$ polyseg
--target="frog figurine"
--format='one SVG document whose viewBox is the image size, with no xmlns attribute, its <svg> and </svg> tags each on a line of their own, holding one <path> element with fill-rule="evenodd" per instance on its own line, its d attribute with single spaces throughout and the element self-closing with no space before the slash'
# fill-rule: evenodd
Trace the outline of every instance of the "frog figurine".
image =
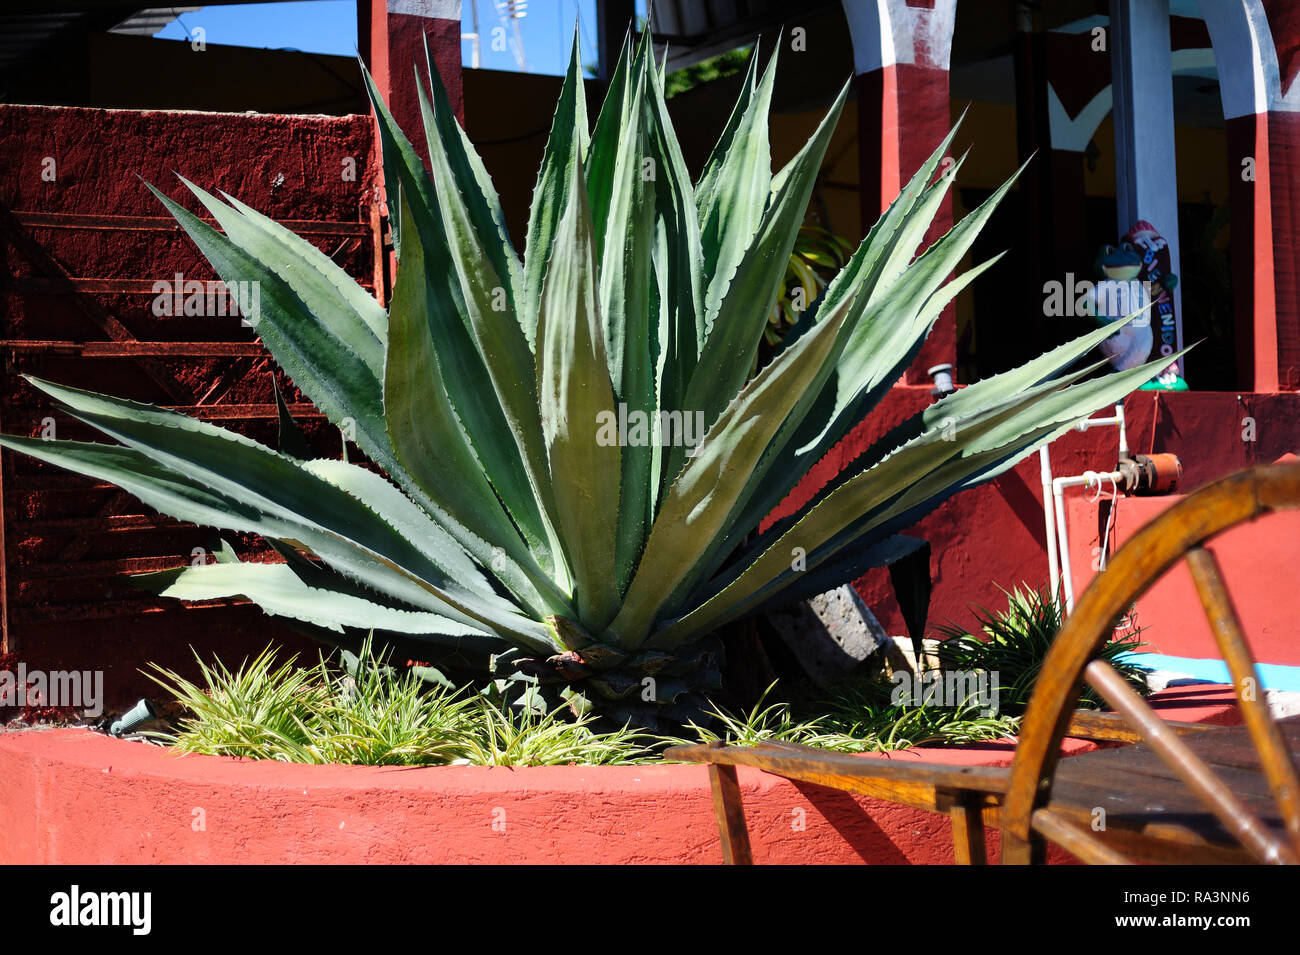
<svg viewBox="0 0 1300 955">
<path fill-rule="evenodd" d="M 1117 245 L 1105 245 L 1099 251 L 1094 264 L 1097 280 L 1087 301 L 1090 314 L 1101 324 L 1116 322 L 1134 312 L 1146 308 L 1143 313 L 1103 342 L 1100 347 L 1116 370 L 1128 370 L 1151 360 L 1155 351 L 1155 337 L 1152 326 L 1152 314 L 1172 310 L 1172 292 L 1179 282 L 1175 275 L 1152 268 L 1154 257 L 1150 252 L 1145 257 L 1127 236 Z M 1176 364 L 1172 364 L 1144 386 L 1142 390 L 1187 390 L 1187 385 L 1180 375 Z"/>
</svg>

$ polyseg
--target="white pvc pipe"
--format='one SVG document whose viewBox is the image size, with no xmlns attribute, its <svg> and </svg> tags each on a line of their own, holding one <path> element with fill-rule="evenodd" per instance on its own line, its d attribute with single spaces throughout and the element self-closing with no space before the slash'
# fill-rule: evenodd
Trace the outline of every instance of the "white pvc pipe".
<svg viewBox="0 0 1300 955">
<path fill-rule="evenodd" d="M 1072 612 L 1074 605 L 1074 597 L 1066 518 L 1063 494 L 1066 487 L 1098 485 L 1099 494 L 1102 482 L 1108 480 L 1116 484 L 1124 476 L 1118 471 L 1100 473 L 1086 470 L 1083 475 L 1055 478 L 1052 482 L 1052 490 L 1059 542 L 1059 555 L 1066 613 Z"/>
<path fill-rule="evenodd" d="M 1057 599 L 1060 579 L 1057 550 L 1057 529 L 1054 515 L 1051 465 L 1048 446 L 1044 445 L 1039 452 L 1044 511 L 1045 517 L 1047 551 L 1049 563 L 1050 582 L 1053 599 Z"/>
<path fill-rule="evenodd" d="M 1082 486 L 1108 479 L 1118 482 L 1122 476 L 1118 471 L 1105 474 L 1089 471 L 1077 476 L 1052 478 L 1049 447 L 1045 445 L 1039 451 L 1050 581 L 1054 598 L 1063 588 L 1066 613 L 1073 610 L 1074 598 L 1069 552 L 1068 530 L 1063 497 L 1064 487 Z M 1086 419 L 1074 427 L 1082 433 L 1099 426 L 1117 426 L 1119 430 L 1119 454 L 1121 458 L 1128 454 L 1124 408 L 1122 401 L 1114 406 L 1114 415 L 1110 417 Z"/>
</svg>

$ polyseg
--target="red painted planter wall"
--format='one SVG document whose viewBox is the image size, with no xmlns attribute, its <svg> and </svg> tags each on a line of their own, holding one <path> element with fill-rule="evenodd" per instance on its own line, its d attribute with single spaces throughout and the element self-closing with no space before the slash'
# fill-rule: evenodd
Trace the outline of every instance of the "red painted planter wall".
<svg viewBox="0 0 1300 955">
<path fill-rule="evenodd" d="M 80 729 L 0 732 L 0 861 L 11 864 L 183 863 L 434 863 L 715 864 L 722 861 L 706 768 L 692 765 L 402 768 L 302 765 L 185 755 Z M 738 771 L 755 862 L 766 864 L 952 864 L 951 830 L 946 816 L 787 780 L 742 766 Z M 1172 687 L 1153 698 L 1154 705 L 1175 720 L 1236 723 L 1227 687 Z M 949 749 L 919 749 L 861 757 L 955 765 L 1009 766 L 1015 746 L 1011 741 Z M 1094 744 L 1067 738 L 1066 755 L 1090 751 Z M 998 834 L 986 831 L 991 862 L 998 858 Z M 1053 848 L 1049 861 L 1070 863 L 1070 857 Z"/>
<path fill-rule="evenodd" d="M 295 765 L 171 754 L 161 748 L 121 741 L 79 729 L 0 734 L 0 859 L 10 864 L 235 863 L 718 864 L 722 860 L 705 766 L 487 768 L 445 767 L 417 769 Z M 952 864 L 951 834 L 946 816 L 850 795 L 741 768 L 739 775 L 756 863 L 773 864 Z M 925 752 L 924 759 L 970 764 L 1007 764 L 1010 746 L 1004 743 L 973 750 Z M 989 831 L 989 848 L 996 856 L 996 835 Z M 893 758 L 921 759 L 916 752 Z"/>
</svg>

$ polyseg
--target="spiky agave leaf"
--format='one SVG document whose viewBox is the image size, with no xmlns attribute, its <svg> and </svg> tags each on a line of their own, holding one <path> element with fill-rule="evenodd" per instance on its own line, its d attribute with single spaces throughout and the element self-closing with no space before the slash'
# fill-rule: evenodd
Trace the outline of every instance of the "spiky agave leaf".
<svg viewBox="0 0 1300 955">
<path fill-rule="evenodd" d="M 730 620 L 834 586 L 919 552 L 924 544 L 899 533 L 953 494 L 986 480 L 1156 373 L 1155 365 L 1094 379 L 1071 369 L 1113 326 L 946 397 L 892 430 L 793 514 L 754 535 L 764 517 L 873 407 L 913 359 L 942 308 L 991 262 L 950 279 L 1011 182 L 918 256 L 917 251 L 961 164 L 938 170 L 953 136 L 941 143 L 760 370 L 753 371 L 757 351 L 794 243 L 846 91 L 793 161 L 773 174 L 767 136 L 775 58 L 760 76 L 752 63 L 734 111 L 697 184 L 686 170 L 647 37 L 626 43 L 593 130 L 589 131 L 576 41 L 535 187 L 522 262 L 509 240 L 498 196 L 430 64 L 417 73 L 431 175 L 370 85 L 401 262 L 388 313 L 319 250 L 236 200 L 190 186 L 221 231 L 159 195 L 226 282 L 261 282 L 260 336 L 277 363 L 336 426 L 349 422 L 359 447 L 388 477 L 342 461 L 302 460 L 173 412 L 32 380 L 69 412 L 119 445 L 0 438 L 3 446 L 117 485 L 177 519 L 263 536 L 286 558 L 283 564 L 222 563 L 150 575 L 147 585 L 185 600 L 242 595 L 330 640 L 365 630 L 489 669 L 497 682 L 623 713 L 650 706 L 686 719 L 718 675 L 717 628 Z"/>
</svg>

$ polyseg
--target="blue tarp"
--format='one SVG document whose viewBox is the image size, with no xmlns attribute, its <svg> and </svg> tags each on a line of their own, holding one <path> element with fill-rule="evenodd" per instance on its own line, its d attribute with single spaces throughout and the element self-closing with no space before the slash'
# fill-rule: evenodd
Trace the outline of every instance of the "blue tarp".
<svg viewBox="0 0 1300 955">
<path fill-rule="evenodd" d="M 1187 674 L 1205 682 L 1223 684 L 1230 683 L 1229 670 L 1222 660 L 1180 657 L 1153 653 L 1121 653 L 1121 657 L 1147 669 L 1164 670 Z M 1294 692 L 1300 692 L 1300 667 L 1274 664 L 1257 664 L 1260 679 L 1266 689 Z"/>
</svg>

